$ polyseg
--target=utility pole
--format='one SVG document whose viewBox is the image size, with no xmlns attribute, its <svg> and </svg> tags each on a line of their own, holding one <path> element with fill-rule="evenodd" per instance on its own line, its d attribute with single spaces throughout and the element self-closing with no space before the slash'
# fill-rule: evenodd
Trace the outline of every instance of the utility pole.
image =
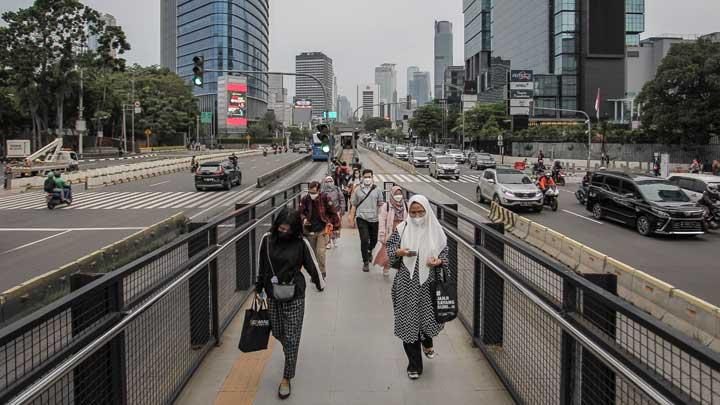
<svg viewBox="0 0 720 405">
<path fill-rule="evenodd" d="M 83 101 L 84 86 L 83 82 L 84 76 L 84 70 L 80 68 L 80 90 L 78 112 L 79 110 L 79 115 L 78 122 L 79 120 L 79 125 L 78 138 L 79 136 L 78 145 L 78 152 L 81 158 L 83 154 L 83 134 L 86 128 L 84 121 L 83 115 L 84 109 L 84 99 Z"/>
<path fill-rule="evenodd" d="M 199 144 L 199 139 L 200 119 L 199 115 L 196 115 L 196 144 L 200 145 Z"/>
<path fill-rule="evenodd" d="M 123 151 L 126 155 L 127 153 L 127 142 L 126 123 L 126 113 L 127 109 L 126 106 L 123 106 L 122 128 L 123 138 Z"/>
<path fill-rule="evenodd" d="M 132 152 L 135 153 L 135 107 L 133 106 L 133 109 L 131 115 L 131 126 L 132 148 Z M 131 99 L 132 97 L 132 101 L 133 105 L 136 101 L 135 98 L 135 91 L 134 80 L 135 82 L 134 76 L 131 80 L 132 89 L 131 93 L 132 93 Z"/>
</svg>

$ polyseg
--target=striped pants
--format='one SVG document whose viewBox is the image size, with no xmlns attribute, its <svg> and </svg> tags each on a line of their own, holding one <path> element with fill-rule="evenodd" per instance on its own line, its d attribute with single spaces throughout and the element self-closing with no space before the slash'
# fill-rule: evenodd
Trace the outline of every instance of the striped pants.
<svg viewBox="0 0 720 405">
<path fill-rule="evenodd" d="M 282 376 L 288 380 L 294 378 L 298 354 L 304 314 L 304 298 L 295 299 L 287 302 L 279 302 L 270 298 L 268 300 L 268 307 L 272 332 L 273 336 L 282 344 L 285 357 L 284 374 Z"/>
</svg>

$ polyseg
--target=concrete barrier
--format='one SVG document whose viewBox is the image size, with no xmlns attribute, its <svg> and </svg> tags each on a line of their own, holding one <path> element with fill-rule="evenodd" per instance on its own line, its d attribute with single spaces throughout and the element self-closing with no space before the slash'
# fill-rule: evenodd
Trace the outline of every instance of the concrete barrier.
<svg viewBox="0 0 720 405">
<path fill-rule="evenodd" d="M 562 263 L 574 270 L 576 270 L 580 264 L 583 245 L 577 242 L 570 238 L 564 237 L 562 242 L 562 246 L 561 250 L 559 254 L 556 258 Z"/>
<path fill-rule="evenodd" d="M 607 256 L 593 249 L 586 246 L 582 247 L 579 266 L 575 270 L 582 274 L 604 274 L 607 258 Z"/>
<path fill-rule="evenodd" d="M 416 168 L 411 164 L 395 158 L 388 155 L 374 150 L 370 150 L 362 147 L 358 147 L 367 152 L 373 153 L 376 155 L 400 168 L 412 174 L 417 174 Z"/>
<path fill-rule="evenodd" d="M 529 230 L 528 235 L 525 240 L 526 242 L 535 247 L 542 250 L 545 244 L 546 235 L 548 228 L 534 222 L 531 222 Z"/>
<path fill-rule="evenodd" d="M 720 319 L 718 316 L 718 308 L 682 290 L 677 289 L 673 289 L 669 295 L 667 307 L 668 311 L 663 319 L 664 322 L 689 335 L 705 345 L 711 345 L 716 338 L 720 336 Z"/>
<path fill-rule="evenodd" d="M 274 170 L 268 173 L 257 178 L 257 188 L 261 188 L 268 184 L 273 182 L 294 169 L 295 168 L 303 164 L 311 159 L 311 155 L 307 155 L 288 164 L 284 166 Z"/>
<path fill-rule="evenodd" d="M 544 245 L 541 247 L 536 246 L 546 253 L 552 257 L 557 259 L 560 255 L 565 237 L 561 234 L 557 232 L 550 229 L 547 229 L 545 233 Z"/>
<path fill-rule="evenodd" d="M 670 301 L 670 296 L 674 288 L 673 286 L 647 274 L 640 271 L 636 271 L 630 296 L 626 298 L 634 304 L 659 319 L 663 319 L 668 310 L 668 306 Z"/>
<path fill-rule="evenodd" d="M 517 237 L 521 239 L 526 239 L 530 232 L 531 221 L 523 217 L 519 216 L 516 219 L 515 225 L 512 234 Z"/>
</svg>

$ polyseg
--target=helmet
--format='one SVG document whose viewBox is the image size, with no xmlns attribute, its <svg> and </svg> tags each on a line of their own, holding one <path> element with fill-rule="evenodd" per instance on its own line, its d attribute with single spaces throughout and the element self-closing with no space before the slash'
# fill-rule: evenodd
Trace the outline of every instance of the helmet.
<svg viewBox="0 0 720 405">
<path fill-rule="evenodd" d="M 550 172 L 546 172 L 545 175 L 546 178 L 551 178 L 552 176 L 552 174 Z"/>
</svg>

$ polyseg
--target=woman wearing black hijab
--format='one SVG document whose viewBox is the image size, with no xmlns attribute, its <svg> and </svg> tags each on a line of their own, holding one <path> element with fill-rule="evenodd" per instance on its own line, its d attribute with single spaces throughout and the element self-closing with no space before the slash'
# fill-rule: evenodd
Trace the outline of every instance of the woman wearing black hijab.
<svg viewBox="0 0 720 405">
<path fill-rule="evenodd" d="M 318 272 L 319 266 L 311 246 L 303 236 L 301 216 L 298 211 L 286 207 L 277 216 L 269 232 L 264 235 L 260 243 L 259 258 L 259 273 L 256 285 L 256 294 L 260 295 L 264 289 L 268 298 L 268 308 L 273 336 L 282 344 L 285 356 L 285 362 L 283 378 L 278 389 L 278 394 L 281 399 L 289 398 L 291 391 L 290 380 L 294 378 L 304 314 L 306 281 L 300 270 L 303 266 L 318 290 L 323 291 L 325 284 Z M 289 301 L 279 301 L 274 298 L 273 289 L 275 284 L 286 284 L 291 282 L 295 284 L 294 296 Z"/>
</svg>

